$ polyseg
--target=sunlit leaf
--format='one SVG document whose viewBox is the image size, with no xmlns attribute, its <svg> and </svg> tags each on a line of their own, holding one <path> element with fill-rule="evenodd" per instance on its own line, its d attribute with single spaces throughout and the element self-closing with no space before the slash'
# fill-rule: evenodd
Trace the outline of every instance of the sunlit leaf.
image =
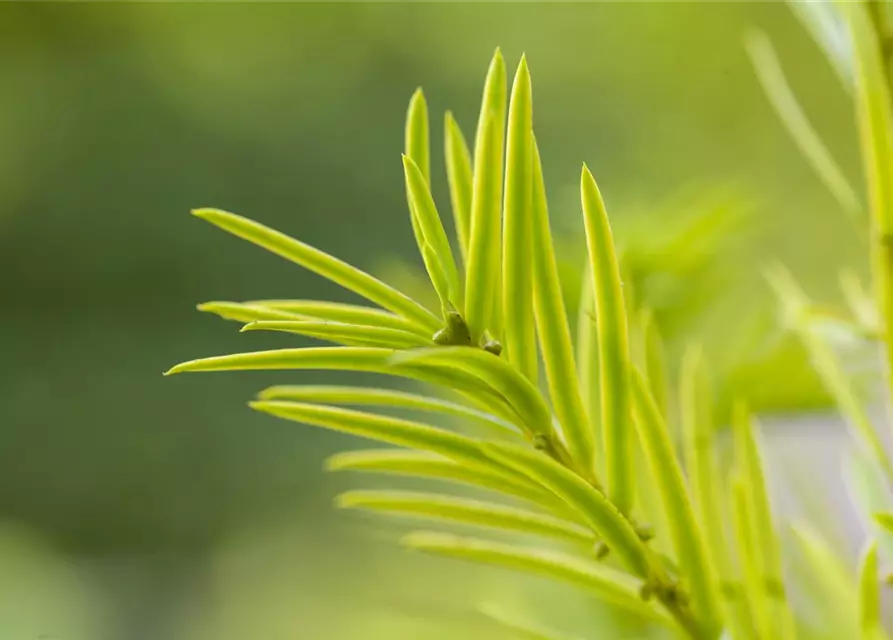
<svg viewBox="0 0 893 640">
<path fill-rule="evenodd" d="M 741 578 L 732 561 L 731 544 L 726 525 L 725 491 L 728 487 L 725 469 L 720 460 L 713 417 L 712 391 L 703 353 L 700 348 L 690 346 L 684 353 L 680 369 L 679 390 L 679 404 L 683 457 L 693 507 L 707 547 L 709 561 L 720 582 L 721 606 L 729 639 L 749 640 L 753 637 L 752 628 L 753 622 L 747 601 L 737 586 Z M 728 593 L 731 585 L 734 592 Z"/>
<path fill-rule="evenodd" d="M 522 374 L 535 383 L 538 369 L 535 328 L 531 312 L 533 305 L 533 272 L 531 262 L 532 232 L 532 167 L 533 157 L 531 80 L 526 60 L 523 55 L 513 82 L 508 114 L 508 129 L 506 147 L 505 195 L 503 211 L 503 227 L 504 231 L 502 275 L 502 300 L 505 356 Z"/>
<path fill-rule="evenodd" d="M 658 622 L 672 626 L 670 618 L 662 611 L 639 596 L 640 582 L 607 566 L 569 555 L 537 548 L 521 547 L 433 532 L 414 532 L 404 537 L 403 542 L 408 547 L 437 555 L 455 558 L 512 569 L 528 574 L 538 575 L 572 584 L 592 593 L 600 599 Z"/>
<path fill-rule="evenodd" d="M 249 403 L 253 409 L 281 418 L 399 446 L 437 453 L 459 462 L 475 465 L 492 465 L 492 460 L 482 452 L 480 442 L 466 436 L 439 429 L 423 423 L 382 415 L 323 405 L 281 401 L 262 401 Z M 500 473 L 515 478 L 519 476 L 509 467 L 502 466 Z"/>
<path fill-rule="evenodd" d="M 560 423 L 571 454 L 583 467 L 595 471 L 595 454 L 594 433 L 581 396 L 574 359 L 574 350 L 563 299 L 557 264 L 549 222 L 549 216 L 543 174 L 538 150 L 534 141 L 533 150 L 533 199 L 532 212 L 533 232 L 534 310 L 538 336 L 552 405 Z"/>
<path fill-rule="evenodd" d="M 537 505 L 547 505 L 554 511 L 555 505 L 554 496 L 530 482 L 525 481 L 485 464 L 473 464 L 463 459 L 461 464 L 440 455 L 422 451 L 399 449 L 374 449 L 343 452 L 333 455 L 326 461 L 326 468 L 331 471 L 354 471 L 387 474 L 440 480 L 467 485 L 522 499 Z M 562 510 L 562 514 L 580 520 L 577 513 L 569 509 Z"/>
<path fill-rule="evenodd" d="M 767 594 L 761 570 L 761 560 L 754 529 L 750 494 L 740 473 L 735 473 L 730 484 L 732 518 L 736 555 L 742 575 L 743 596 L 750 611 L 753 626 L 756 631 L 756 637 L 774 637 L 777 627 L 767 604 Z"/>
<path fill-rule="evenodd" d="M 416 302 L 370 275 L 324 252 L 258 223 L 234 214 L 215 209 L 197 209 L 193 214 L 233 234 L 310 270 L 371 301 L 432 331 L 436 331 L 440 324 L 438 318 Z"/>
<path fill-rule="evenodd" d="M 436 520 L 441 520 L 479 527 L 500 529 L 521 534 L 547 537 L 576 545 L 582 545 L 591 551 L 596 541 L 595 535 L 589 528 L 551 516 L 520 508 L 472 499 L 439 494 L 402 491 L 378 490 L 358 490 L 341 494 L 336 502 L 339 507 L 357 509 Z"/>
<path fill-rule="evenodd" d="M 696 611 L 705 622 L 706 628 L 714 631 L 718 629 L 721 618 L 717 593 L 718 581 L 710 561 L 705 539 L 694 514 L 681 468 L 675 455 L 674 447 L 665 423 L 643 377 L 638 371 L 634 371 L 632 376 L 635 422 L 643 448 L 654 475 L 657 487 L 661 494 L 666 518 L 680 565 L 686 568 L 686 577 Z"/>
<path fill-rule="evenodd" d="M 364 325 L 358 325 L 332 321 L 278 320 L 272 321 L 261 320 L 251 322 L 243 327 L 242 331 L 272 331 L 292 333 L 346 345 L 357 346 L 369 346 L 400 349 L 429 346 L 433 344 L 431 340 L 402 330 Z"/>
<path fill-rule="evenodd" d="M 418 87 L 411 97 L 407 113 L 405 131 L 405 145 L 404 154 L 413 160 L 422 172 L 425 182 L 430 184 L 430 145 L 429 122 L 427 104 L 422 89 Z M 407 199 L 414 236 L 419 247 L 423 244 L 425 238 L 420 225 L 411 193 L 407 187 Z"/>
<path fill-rule="evenodd" d="M 506 436 L 516 436 L 521 435 L 516 426 L 494 415 L 464 405 L 439 398 L 424 396 L 397 390 L 365 387 L 330 386 L 302 385 L 304 386 L 275 386 L 264 390 L 257 396 L 263 400 L 285 400 L 301 402 L 315 402 L 327 404 L 343 404 L 359 406 L 377 406 L 398 408 L 437 413 L 453 417 L 463 422 L 474 422 L 491 432 Z"/>
<path fill-rule="evenodd" d="M 497 48 L 488 71 L 476 134 L 473 166 L 474 172 L 468 266 L 466 273 L 466 318 L 476 340 L 488 329 L 499 340 L 502 334 L 500 321 L 501 315 L 493 303 L 498 300 L 502 289 L 500 260 L 502 252 L 502 187 L 506 110 L 506 69 L 501 53 Z"/>
<path fill-rule="evenodd" d="M 262 400 L 249 403 L 253 409 L 281 418 L 393 445 L 435 453 L 472 468 L 487 467 L 492 473 L 523 484 L 537 484 L 516 471 L 514 467 L 494 462 L 490 456 L 483 453 L 481 447 L 486 445 L 477 440 L 423 423 L 404 419 L 325 405 L 271 400 Z M 547 502 L 542 505 L 563 518 L 568 510 L 556 509 Z M 534 502 L 543 492 L 534 490 L 527 498 Z"/>
<path fill-rule="evenodd" d="M 181 363 L 171 368 L 165 375 L 170 375 L 185 372 L 212 371 L 302 369 L 321 369 L 367 371 L 383 371 L 395 351 L 390 349 L 354 347 L 350 348 L 332 347 L 316 347 L 300 349 L 282 349 L 234 354 L 198 359 Z"/>
<path fill-rule="evenodd" d="M 603 460 L 603 439 L 600 420 L 600 392 L 597 324 L 591 320 L 595 317 L 594 291 L 588 261 L 582 279 L 576 331 L 576 360 L 580 390 L 593 433 L 594 446 L 597 460 Z"/>
<path fill-rule="evenodd" d="M 652 394 L 661 415 L 668 419 L 668 395 L 667 366 L 665 360 L 664 346 L 654 314 L 647 308 L 641 311 L 639 315 L 639 323 L 641 332 L 644 372 Z"/>
<path fill-rule="evenodd" d="M 462 257 L 467 265 L 471 226 L 471 212 L 473 181 L 473 174 L 471 156 L 467 143 L 452 113 L 448 111 L 445 117 L 445 155 L 447 176 L 449 185 L 454 223 Z"/>
<path fill-rule="evenodd" d="M 250 322 L 258 320 L 298 320 L 301 316 L 287 311 L 252 302 L 244 303 L 221 301 L 212 301 L 200 304 L 196 308 L 200 311 L 215 314 L 225 319 L 241 322 Z"/>
<path fill-rule="evenodd" d="M 410 157 L 404 155 L 403 160 L 407 189 L 412 200 L 415 215 L 422 237 L 420 248 L 424 252 L 423 245 L 430 246 L 446 278 L 449 288 L 449 301 L 458 309 L 463 308 L 463 288 L 449 241 L 426 180 L 420 169 Z M 426 257 L 426 267 L 429 262 Z"/>
<path fill-rule="evenodd" d="M 632 525 L 602 493 L 578 475 L 552 459 L 543 453 L 519 446 L 499 443 L 486 443 L 482 449 L 485 454 L 501 464 L 513 468 L 519 473 L 535 480 L 566 503 L 576 509 L 632 572 L 642 577 L 651 576 L 655 571 L 655 559 L 641 540 Z M 659 577 L 660 569 L 658 568 L 655 577 Z"/>
<path fill-rule="evenodd" d="M 584 164 L 581 180 L 581 195 L 590 265 L 593 280 L 600 368 L 601 400 L 601 426 L 606 483 L 609 495 L 622 512 L 629 513 L 635 496 L 633 480 L 630 390 L 628 329 L 622 284 L 611 231 L 603 200 L 589 169 Z"/>
<path fill-rule="evenodd" d="M 679 401 L 684 459 L 692 501 L 707 546 L 710 559 L 720 579 L 724 581 L 732 580 L 731 562 L 728 553 L 729 545 L 725 530 L 720 498 L 724 484 L 718 463 L 718 454 L 714 437 L 715 431 L 712 419 L 712 404 L 711 391 L 701 349 L 691 346 L 685 353 L 681 365 L 679 387 Z"/>
<path fill-rule="evenodd" d="M 738 403 L 734 409 L 732 418 L 735 444 L 736 464 L 740 474 L 740 485 L 746 496 L 755 556 L 751 561 L 755 563 L 766 592 L 765 605 L 773 632 L 780 639 L 793 639 L 796 635 L 792 613 L 787 603 L 782 573 L 780 547 L 771 509 L 761 452 L 758 443 L 759 436 L 756 425 L 743 403 Z"/>
<path fill-rule="evenodd" d="M 271 299 L 249 301 L 243 304 L 250 306 L 257 305 L 264 308 L 295 315 L 306 318 L 311 318 L 356 324 L 390 328 L 410 332 L 428 338 L 432 336 L 431 332 L 402 317 L 380 309 L 342 303 L 324 301 Z M 246 320 L 284 320 L 290 318 L 283 316 L 277 317 L 250 318 Z"/>
<path fill-rule="evenodd" d="M 466 373 L 460 368 L 436 367 L 420 363 L 399 364 L 393 361 L 397 350 L 372 347 L 313 347 L 294 349 L 282 349 L 234 354 L 199 359 L 181 363 L 168 370 L 165 375 L 188 372 L 252 370 L 304 370 L 311 369 L 368 372 L 407 378 L 435 385 L 458 392 L 479 408 L 490 412 L 514 424 L 520 424 L 521 420 L 501 395 L 475 377 Z M 479 352 L 492 358 L 490 354 Z"/>
<path fill-rule="evenodd" d="M 430 144 L 429 121 L 427 105 L 422 89 L 420 87 L 415 90 L 411 98 L 407 114 L 405 137 L 405 155 L 412 159 L 419 169 L 425 181 L 430 184 Z"/>
<path fill-rule="evenodd" d="M 417 363 L 438 365 L 461 371 L 478 378 L 501 394 L 515 410 L 527 426 L 528 431 L 535 434 L 552 434 L 552 421 L 551 414 L 540 393 L 519 371 L 500 358 L 481 350 L 464 347 L 442 347 L 441 348 L 414 350 L 400 353 L 395 359 L 395 363 L 410 364 Z"/>
<path fill-rule="evenodd" d="M 636 506 L 634 511 L 641 530 L 653 532 L 654 538 L 647 542 L 655 551 L 667 558 L 671 558 L 675 554 L 671 538 L 667 535 L 668 529 L 660 491 L 652 469 L 647 463 L 647 458 L 640 443 L 637 440 L 634 444 L 634 453 L 636 457 L 637 478 L 636 487 Z"/>
<path fill-rule="evenodd" d="M 435 251 L 431 245 L 423 240 L 420 246 L 420 250 L 426 270 L 440 302 L 440 307 L 444 315 L 448 314 L 450 309 L 454 308 L 452 291 L 449 280 L 442 264 Z"/>
</svg>

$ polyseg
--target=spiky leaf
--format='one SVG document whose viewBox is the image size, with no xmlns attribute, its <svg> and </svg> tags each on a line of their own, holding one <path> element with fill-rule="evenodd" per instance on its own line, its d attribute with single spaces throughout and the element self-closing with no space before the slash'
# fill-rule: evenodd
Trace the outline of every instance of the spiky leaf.
<svg viewBox="0 0 893 640">
<path fill-rule="evenodd" d="M 682 471 L 675 454 L 674 447 L 665 423 L 643 377 L 637 370 L 632 375 L 635 413 L 635 421 L 641 442 L 662 498 L 665 515 L 680 565 L 686 568 L 685 573 L 696 610 L 703 619 L 706 628 L 714 631 L 718 629 L 721 617 L 717 595 L 717 578 L 711 564 L 703 533 L 695 517 Z"/>
<path fill-rule="evenodd" d="M 593 593 L 600 599 L 658 622 L 672 626 L 671 620 L 662 611 L 639 597 L 640 582 L 603 565 L 572 556 L 538 548 L 521 547 L 439 533 L 425 532 L 416 532 L 407 535 L 402 542 L 410 548 L 437 555 L 455 558 L 512 569 L 528 574 L 539 575 L 575 585 Z"/>
<path fill-rule="evenodd" d="M 600 368 L 601 400 L 601 426 L 605 472 L 608 491 L 618 508 L 626 514 L 631 509 L 635 494 L 633 486 L 631 417 L 628 330 L 622 284 L 611 231 L 602 197 L 588 168 L 584 164 L 581 180 L 581 193 L 588 250 L 594 290 Z"/>
<path fill-rule="evenodd" d="M 595 471 L 595 453 L 594 432 L 581 396 L 574 357 L 574 351 L 559 279 L 558 265 L 552 240 L 543 173 L 538 149 L 534 141 L 533 150 L 533 202 L 532 211 L 533 223 L 534 307 L 537 330 L 551 401 L 572 455 L 583 467 Z"/>
<path fill-rule="evenodd" d="M 587 547 L 591 550 L 596 540 L 594 534 L 589 528 L 551 516 L 520 508 L 472 499 L 439 494 L 402 491 L 374 490 L 362 490 L 343 493 L 337 499 L 337 505 L 342 508 L 358 509 L 428 519 L 449 521 L 479 527 L 500 529 L 516 533 L 551 538 L 575 545 Z"/>
<path fill-rule="evenodd" d="M 489 329 L 497 339 L 501 338 L 500 312 L 492 305 L 502 289 L 500 267 L 500 258 L 502 251 L 502 183 L 504 152 L 506 108 L 506 74 L 504 60 L 498 48 L 489 67 L 484 89 L 484 94 L 476 133 L 473 168 L 474 172 L 468 266 L 466 273 L 466 318 L 476 340 Z"/>
<path fill-rule="evenodd" d="M 314 272 L 367 299 L 432 331 L 439 329 L 439 320 L 425 308 L 396 290 L 370 275 L 322 251 L 249 219 L 220 210 L 207 208 L 194 210 L 192 214 L 233 234 Z"/>
<path fill-rule="evenodd" d="M 467 265 L 470 237 L 472 193 L 473 187 L 473 174 L 471 156 L 467 143 L 452 113 L 448 111 L 445 117 L 445 155 L 447 175 L 450 192 L 453 216 L 457 236 L 462 257 Z"/>
<path fill-rule="evenodd" d="M 291 333 L 351 346 L 369 346 L 396 349 L 406 349 L 433 345 L 431 340 L 402 330 L 396 329 L 331 321 L 283 320 L 260 320 L 251 322 L 243 327 L 241 331 L 273 331 Z"/>
<path fill-rule="evenodd" d="M 538 365 L 537 359 L 535 327 L 531 313 L 533 306 L 533 272 L 530 259 L 532 244 L 532 168 L 533 156 L 531 83 L 526 58 L 522 57 L 513 82 L 508 115 L 508 131 L 506 148 L 505 195 L 503 211 L 504 238 L 502 256 L 502 303 L 506 356 L 529 381 L 536 382 Z"/>
</svg>

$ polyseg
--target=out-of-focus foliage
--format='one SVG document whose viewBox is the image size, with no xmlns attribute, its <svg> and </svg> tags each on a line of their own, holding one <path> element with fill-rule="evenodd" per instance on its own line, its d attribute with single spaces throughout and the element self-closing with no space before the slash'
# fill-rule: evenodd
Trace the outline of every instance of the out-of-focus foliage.
<svg viewBox="0 0 893 640">
<path fill-rule="evenodd" d="M 75 640 L 90 640 L 105 636 L 110 630 L 110 614 L 102 597 L 100 585 L 90 572 L 74 563 L 38 533 L 10 523 L 3 523 L 0 527 L 0 564 L 3 568 L 0 578 L 0 620 L 4 637 L 47 638 L 63 637 Z"/>
</svg>

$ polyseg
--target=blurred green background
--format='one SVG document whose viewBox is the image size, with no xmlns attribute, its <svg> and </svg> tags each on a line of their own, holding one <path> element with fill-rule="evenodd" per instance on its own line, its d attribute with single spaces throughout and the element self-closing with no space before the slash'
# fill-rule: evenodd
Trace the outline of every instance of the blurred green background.
<svg viewBox="0 0 893 640">
<path fill-rule="evenodd" d="M 160 377 L 172 363 L 192 357 L 289 345 L 288 336 L 238 335 L 236 326 L 194 311 L 197 301 L 273 297 L 348 299 L 331 285 L 187 216 L 190 207 L 215 206 L 250 216 L 375 272 L 394 256 L 419 267 L 406 209 L 400 157 L 406 104 L 416 86 L 424 85 L 432 115 L 435 198 L 448 211 L 441 142 L 443 110 L 451 108 L 469 137 L 473 133 L 484 73 L 494 48 L 501 45 L 511 67 L 526 50 L 534 77 L 536 126 L 559 234 L 575 243 L 579 163 L 589 162 L 616 220 L 643 211 L 657 237 L 675 199 L 721 190 L 734 193 L 753 218 L 745 248 L 733 258 L 744 268 L 727 305 L 733 314 L 768 300 L 758 272 L 762 260 L 783 258 L 814 294 L 831 295 L 837 266 L 862 258 L 854 235 L 768 106 L 741 43 L 746 30 L 757 25 L 772 37 L 809 115 L 855 183 L 859 178 L 851 107 L 815 45 L 782 3 L 721 3 L 191 4 L 1 4 L 0 16 L 0 521 L 0 628 L 3 638 L 226 640 L 240 638 L 455 638 L 436 621 L 447 614 L 476 631 L 470 605 L 478 597 L 518 603 L 549 598 L 582 618 L 590 604 L 498 574 L 403 555 L 390 544 L 399 529 L 331 511 L 331 496 L 357 479 L 321 473 L 322 457 L 352 444 L 348 439 L 253 414 L 244 402 L 270 383 L 322 378 L 314 373 Z"/>
</svg>

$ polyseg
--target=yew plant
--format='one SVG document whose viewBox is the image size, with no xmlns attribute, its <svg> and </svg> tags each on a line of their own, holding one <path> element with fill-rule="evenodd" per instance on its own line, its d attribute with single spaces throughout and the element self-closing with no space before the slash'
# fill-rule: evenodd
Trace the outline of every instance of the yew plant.
<svg viewBox="0 0 893 640">
<path fill-rule="evenodd" d="M 452 113 L 445 116 L 444 144 L 455 244 L 430 190 L 429 117 L 421 89 L 413 95 L 408 108 L 403 166 L 410 219 L 419 253 L 440 305 L 432 310 L 375 277 L 331 255 L 252 220 L 217 209 L 198 209 L 194 215 L 346 288 L 370 303 L 365 305 L 301 299 L 204 303 L 198 308 L 244 324 L 243 330 L 268 330 L 302 335 L 335 345 L 241 353 L 186 361 L 167 372 L 250 370 L 344 370 L 382 374 L 382 386 L 276 386 L 261 391 L 250 407 L 272 416 L 353 435 L 390 446 L 342 452 L 327 460 L 327 469 L 442 480 L 445 487 L 470 486 L 490 497 L 470 499 L 464 491 L 435 493 L 400 490 L 354 490 L 337 497 L 338 506 L 424 520 L 434 529 L 408 533 L 401 543 L 417 551 L 500 567 L 567 583 L 639 618 L 655 637 L 685 637 L 699 640 L 796 638 L 805 628 L 787 598 L 778 530 L 768 496 L 758 427 L 741 401 L 732 412 L 733 451 L 730 462 L 717 444 L 705 356 L 693 345 L 680 363 L 678 389 L 668 390 L 660 340 L 651 322 L 631 321 L 605 204 L 595 179 L 584 164 L 580 179 L 580 203 L 588 253 L 584 310 L 572 331 L 561 290 L 541 160 L 534 133 L 531 76 L 522 56 L 509 91 L 505 63 L 498 49 L 487 72 L 473 145 L 469 145 Z M 863 638 L 882 638 L 879 609 L 876 553 L 864 560 L 852 622 Z M 499 616 L 500 623 L 526 637 L 557 640 L 568 636 Z M 424 393 L 384 385 L 389 376 L 423 383 Z M 457 524 L 481 530 L 481 537 L 460 536 L 437 528 Z M 389 415 L 397 411 L 413 410 L 416 420 Z"/>
</svg>

